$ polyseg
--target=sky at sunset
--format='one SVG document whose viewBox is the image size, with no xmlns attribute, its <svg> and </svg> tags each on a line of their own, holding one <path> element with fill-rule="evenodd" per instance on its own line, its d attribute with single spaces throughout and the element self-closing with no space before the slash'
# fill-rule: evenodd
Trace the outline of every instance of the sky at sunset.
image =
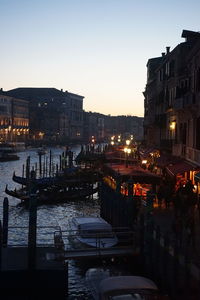
<svg viewBox="0 0 200 300">
<path fill-rule="evenodd" d="M 167 46 L 171 46 L 171 50 L 179 43 L 185 41 L 181 37 L 182 29 L 200 31 L 200 1 L 194 0 L 189 1 L 181 0 L 139 0 L 28 0 L 0 0 L 0 88 L 7 90 L 19 87 L 54 87 L 84 96 L 84 110 L 114 115 L 132 115 L 143 116 L 144 97 L 142 93 L 145 89 L 146 79 L 146 63 L 149 58 L 160 56 Z"/>
</svg>

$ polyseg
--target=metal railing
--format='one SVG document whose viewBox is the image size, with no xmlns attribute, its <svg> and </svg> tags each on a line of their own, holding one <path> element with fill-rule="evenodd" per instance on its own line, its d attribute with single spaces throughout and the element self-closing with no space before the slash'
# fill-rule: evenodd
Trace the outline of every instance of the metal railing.
<svg viewBox="0 0 200 300">
<path fill-rule="evenodd" d="M 36 247 L 52 247 L 61 250 L 69 251 L 85 250 L 93 248 L 98 249 L 103 249 L 104 247 L 102 239 L 106 238 L 109 240 L 116 239 L 116 244 L 112 246 L 112 248 L 118 247 L 116 248 L 136 247 L 136 235 L 134 231 L 129 228 L 125 227 L 114 227 L 111 232 L 106 232 L 108 231 L 97 233 L 87 233 L 87 237 L 85 236 L 86 239 L 94 239 L 95 247 L 87 246 L 87 243 L 81 243 L 78 238 L 80 237 L 80 233 L 76 230 L 61 230 L 61 226 L 37 226 L 37 232 Z M 27 226 L 8 226 L 8 239 L 6 247 L 28 247 L 28 234 L 29 230 Z M 105 247 L 110 249 L 111 247 Z"/>
<path fill-rule="evenodd" d="M 8 229 L 8 239 L 7 246 L 10 247 L 24 247 L 28 246 L 28 234 L 29 230 L 28 226 L 9 226 Z M 39 247 L 54 247 L 55 245 L 55 233 L 57 232 L 61 232 L 61 230 L 60 226 L 37 226 L 37 235 L 36 246 Z"/>
</svg>

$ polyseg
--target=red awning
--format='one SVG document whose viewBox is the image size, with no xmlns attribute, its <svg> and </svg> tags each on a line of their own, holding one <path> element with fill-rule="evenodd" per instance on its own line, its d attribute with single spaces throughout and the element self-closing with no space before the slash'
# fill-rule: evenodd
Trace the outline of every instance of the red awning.
<svg viewBox="0 0 200 300">
<path fill-rule="evenodd" d="M 177 163 L 173 165 L 168 166 L 166 169 L 166 171 L 167 171 L 169 175 L 174 176 L 176 176 L 178 174 L 184 174 L 186 172 L 190 171 L 197 170 L 198 166 L 196 166 L 190 163 L 190 162 L 183 161 L 178 163 Z"/>
<path fill-rule="evenodd" d="M 124 181 L 131 180 L 140 183 L 146 183 L 153 184 L 160 183 L 161 179 L 161 177 L 155 174 L 154 174 L 147 170 L 145 170 L 139 166 L 130 165 L 127 167 L 126 168 L 125 164 L 105 164 L 104 167 L 104 172 L 105 174 L 109 174 L 115 177 L 121 177 L 121 179 L 126 180 Z"/>
</svg>

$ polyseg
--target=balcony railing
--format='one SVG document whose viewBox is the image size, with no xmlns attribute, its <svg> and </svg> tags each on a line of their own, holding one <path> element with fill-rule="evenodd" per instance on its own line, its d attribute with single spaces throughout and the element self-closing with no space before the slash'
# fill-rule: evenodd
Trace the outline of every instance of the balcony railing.
<svg viewBox="0 0 200 300">
<path fill-rule="evenodd" d="M 193 161 L 193 162 L 199 164 L 200 166 L 200 150 L 198 150 L 194 148 L 188 147 L 186 147 L 186 159 Z"/>
<path fill-rule="evenodd" d="M 194 148 L 185 146 L 186 145 L 180 144 L 175 144 L 173 145 L 172 154 L 175 156 L 183 157 L 184 158 L 191 161 L 192 162 L 197 164 L 200 165 L 200 150 L 198 150 Z"/>
</svg>

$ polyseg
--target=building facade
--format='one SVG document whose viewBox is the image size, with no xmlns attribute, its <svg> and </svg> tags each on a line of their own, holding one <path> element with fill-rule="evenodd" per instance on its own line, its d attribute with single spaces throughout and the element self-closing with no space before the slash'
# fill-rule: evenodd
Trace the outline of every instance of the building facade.
<svg viewBox="0 0 200 300">
<path fill-rule="evenodd" d="M 83 122 L 83 96 L 78 95 L 61 90 L 58 90 L 54 88 L 19 88 L 12 90 L 8 91 L 7 94 L 11 96 L 19 97 L 28 101 L 30 108 L 30 140 L 42 140 L 48 142 L 64 142 L 62 143 L 77 141 L 81 141 L 83 133 L 82 134 Z"/>
<path fill-rule="evenodd" d="M 144 137 L 146 146 L 153 146 L 158 148 L 162 151 L 166 151 L 172 154 L 186 159 L 196 164 L 200 165 L 200 133 L 199 129 L 200 121 L 200 33 L 186 30 L 183 30 L 182 35 L 185 41 L 177 45 L 171 52 L 169 47 L 166 48 L 166 53 L 162 53 L 161 57 L 150 59 L 147 64 L 147 82 L 144 94 L 144 109 L 145 113 L 144 118 Z"/>
<path fill-rule="evenodd" d="M 13 97 L 8 96 L 3 92 L 1 90 L 0 95 L 0 141 L 13 142 L 24 142 L 28 139 L 29 133 L 29 109 L 28 102 L 22 99 L 18 99 Z"/>
<path fill-rule="evenodd" d="M 98 113 L 90 112 L 84 112 L 84 141 L 91 141 L 92 137 L 98 142 L 106 141 L 110 141 L 111 136 L 119 136 L 128 137 L 132 134 L 136 140 L 143 140 L 143 118 L 134 116 L 114 116 L 106 115 Z"/>
</svg>

